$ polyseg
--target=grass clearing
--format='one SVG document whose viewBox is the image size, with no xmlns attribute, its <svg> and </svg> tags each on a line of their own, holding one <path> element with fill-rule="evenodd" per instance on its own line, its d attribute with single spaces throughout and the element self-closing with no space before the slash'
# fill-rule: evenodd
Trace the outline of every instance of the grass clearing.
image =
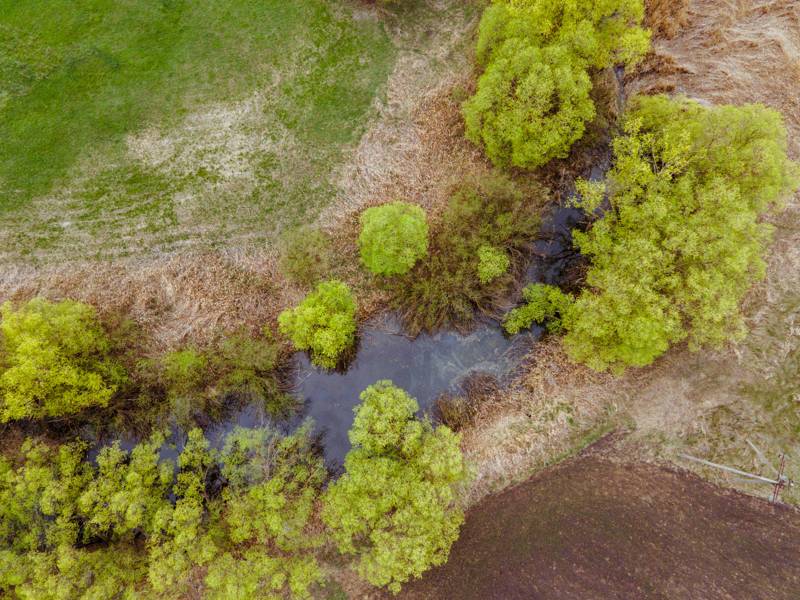
<svg viewBox="0 0 800 600">
<path fill-rule="evenodd" d="M 0 224 L 5 231 L 0 237 L 5 256 L 28 257 L 62 252 L 63 258 L 126 255 L 143 249 L 170 250 L 199 235 L 208 247 L 224 245 L 232 236 L 263 239 L 282 223 L 300 221 L 307 211 L 323 207 L 334 191 L 327 179 L 347 147 L 359 140 L 374 101 L 392 69 L 396 49 L 374 15 L 331 0 L 222 2 L 81 0 L 68 4 L 47 0 L 22 3 L 0 0 Z"/>
</svg>

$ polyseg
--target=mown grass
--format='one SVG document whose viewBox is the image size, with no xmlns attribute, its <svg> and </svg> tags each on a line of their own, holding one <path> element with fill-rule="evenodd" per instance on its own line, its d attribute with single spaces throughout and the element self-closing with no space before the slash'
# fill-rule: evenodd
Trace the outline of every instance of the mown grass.
<svg viewBox="0 0 800 600">
<path fill-rule="evenodd" d="M 79 229 L 81 238 L 127 235 L 126 227 L 140 234 L 162 232 L 161 241 L 181 238 L 183 232 L 206 231 L 229 223 L 228 214 L 239 229 L 246 220 L 251 231 L 259 231 L 258 219 L 280 219 L 285 212 L 298 221 L 307 207 L 322 204 L 330 193 L 326 178 L 340 157 L 342 148 L 358 139 L 372 103 L 391 70 L 395 50 L 378 20 L 354 17 L 349 8 L 333 0 L 252 0 L 191 2 L 187 0 L 78 0 L 68 3 L 51 0 L 0 0 L 0 221 L 24 223 L 13 242 L 30 252 L 43 249 Z M 208 104 L 241 101 L 254 93 L 263 94 L 259 106 L 236 133 L 257 140 L 290 138 L 291 144 L 258 145 L 234 158 L 246 163 L 254 175 L 249 186 L 225 186 L 219 150 L 191 172 L 141 164 L 126 151 L 126 138 L 149 127 L 165 133 Z M 27 212 L 37 198 L 58 194 L 64 188 L 70 189 L 65 201 Z M 200 196 L 188 213 L 175 198 L 181 193 Z M 176 145 L 202 143 L 203 132 L 188 132 Z M 222 227 L 220 239 L 230 234 L 230 227 Z M 48 220 L 49 206 L 57 213 Z"/>
</svg>

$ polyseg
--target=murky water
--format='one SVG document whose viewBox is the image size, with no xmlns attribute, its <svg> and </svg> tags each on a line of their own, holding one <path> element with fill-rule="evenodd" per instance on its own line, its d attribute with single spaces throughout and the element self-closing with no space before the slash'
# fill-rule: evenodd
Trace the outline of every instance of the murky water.
<svg viewBox="0 0 800 600">
<path fill-rule="evenodd" d="M 458 393 L 461 383 L 472 373 L 488 373 L 502 382 L 509 381 L 541 335 L 542 329 L 537 327 L 512 337 L 504 335 L 500 322 L 486 319 L 478 322 L 468 335 L 446 330 L 432 334 L 424 333 L 413 339 L 405 335 L 397 318 L 390 313 L 369 321 L 360 328 L 357 356 L 345 372 L 328 371 L 314 367 L 304 353 L 297 353 L 294 358 L 296 366 L 293 392 L 305 402 L 301 418 L 312 417 L 323 437 L 326 460 L 333 465 L 340 465 L 350 447 L 347 433 L 353 423 L 354 409 L 360 402 L 359 395 L 365 388 L 379 380 L 387 379 L 405 390 L 418 401 L 421 413 L 430 412 L 437 397 L 445 392 Z M 586 218 L 582 211 L 566 206 L 558 206 L 545 219 L 539 236 L 533 245 L 531 262 L 525 277 L 525 282 L 558 283 L 568 265 L 576 256 L 571 243 L 571 231 Z M 258 427 L 270 423 L 270 417 L 258 406 L 250 404 L 208 432 L 212 440 L 219 440 L 235 426 Z"/>
</svg>

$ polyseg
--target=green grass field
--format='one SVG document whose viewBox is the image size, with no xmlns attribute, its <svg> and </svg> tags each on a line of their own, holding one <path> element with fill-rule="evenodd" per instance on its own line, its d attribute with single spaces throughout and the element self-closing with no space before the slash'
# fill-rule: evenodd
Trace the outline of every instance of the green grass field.
<svg viewBox="0 0 800 600">
<path fill-rule="evenodd" d="M 296 223 L 331 200 L 330 172 L 341 162 L 344 150 L 358 140 L 370 115 L 370 108 L 393 67 L 395 50 L 382 25 L 373 16 L 354 15 L 349 5 L 327 0 L 83 0 L 0 0 L 0 220 L 2 255 L 28 257 L 57 253 L 64 256 L 119 256 L 154 249 L 168 250 L 199 237 L 210 247 L 226 244 L 232 237 L 261 242 L 282 225 Z"/>
</svg>

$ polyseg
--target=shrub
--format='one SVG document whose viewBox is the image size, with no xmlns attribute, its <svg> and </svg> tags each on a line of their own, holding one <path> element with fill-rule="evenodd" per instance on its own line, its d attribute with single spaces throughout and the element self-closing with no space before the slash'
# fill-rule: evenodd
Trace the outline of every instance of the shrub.
<svg viewBox="0 0 800 600">
<path fill-rule="evenodd" d="M 523 297 L 526 302 L 523 306 L 514 309 L 507 314 L 503 322 L 504 329 L 510 334 L 516 334 L 523 329 L 529 328 L 533 323 L 546 323 L 549 331 L 558 333 L 562 328 L 561 315 L 564 315 L 571 305 L 574 299 L 555 286 L 537 283 L 526 286 L 523 292 Z"/>
<path fill-rule="evenodd" d="M 592 86 L 588 70 L 608 67 L 614 64 L 632 64 L 641 58 L 648 49 L 649 34 L 639 27 L 644 13 L 642 0 L 592 0 L 584 2 L 555 2 L 547 0 L 528 0 L 520 2 L 498 0 L 485 11 L 480 24 L 477 51 L 478 60 L 484 71 L 478 82 L 476 94 L 463 104 L 467 138 L 483 147 L 496 166 L 534 168 L 554 158 L 565 158 L 573 144 L 583 136 L 586 122 L 595 116 L 595 108 L 590 93 Z"/>
<path fill-rule="evenodd" d="M 421 207 L 398 201 L 366 209 L 361 216 L 361 232 L 358 239 L 362 262 L 373 273 L 381 275 L 395 275 L 407 273 L 419 259 L 425 256 L 428 250 L 428 227 L 425 214 Z"/>
<path fill-rule="evenodd" d="M 312 361 L 319 366 L 332 369 L 336 367 L 345 351 L 353 345 L 356 331 L 356 303 L 348 286 L 341 281 L 331 280 L 319 284 L 314 292 L 308 295 L 298 307 L 286 310 L 278 316 L 280 331 L 291 339 L 296 348 L 310 351 Z"/>
<path fill-rule="evenodd" d="M 260 401 L 272 417 L 284 417 L 296 401 L 284 391 L 280 380 L 278 344 L 269 337 L 253 337 L 244 331 L 233 331 L 218 336 L 214 342 L 201 350 L 191 346 L 171 351 L 160 357 L 139 361 L 134 378 L 138 386 L 137 409 L 124 417 L 118 427 L 134 426 L 138 431 L 146 431 L 148 427 L 163 426 L 167 417 L 187 429 L 195 425 L 197 417 L 219 419 L 234 406 L 232 400 Z"/>
<path fill-rule="evenodd" d="M 300 227 L 289 232 L 283 237 L 280 260 L 280 268 L 287 277 L 301 285 L 310 285 L 323 278 L 331 271 L 331 250 L 329 237 L 319 229 L 308 227 Z"/>
<path fill-rule="evenodd" d="M 575 232 L 575 243 L 592 262 L 586 281 L 588 286 L 563 316 L 564 344 L 569 356 L 598 370 L 648 365 L 677 341 L 687 340 L 692 351 L 704 345 L 716 346 L 743 337 L 745 329 L 739 306 L 744 293 L 765 274 L 763 255 L 772 230 L 760 217 L 799 185 L 800 169 L 786 157 L 786 132 L 779 113 L 760 105 L 705 107 L 693 101 L 657 96 L 635 100 L 625 126 L 626 135 L 614 141 L 615 165 L 603 186 L 582 185 L 582 205 L 589 214 L 596 209 L 607 190 L 611 208 L 585 233 Z"/>
<path fill-rule="evenodd" d="M 495 376 L 489 373 L 481 372 L 472 372 L 461 384 L 461 394 L 455 394 L 445 392 L 436 399 L 436 408 L 441 421 L 454 431 L 459 431 L 472 424 L 479 413 L 480 406 L 495 396 L 500 390 L 499 382 Z"/>
<path fill-rule="evenodd" d="M 490 175 L 479 181 L 466 183 L 452 194 L 441 220 L 433 233 L 430 255 L 422 260 L 406 276 L 399 278 L 392 287 L 394 305 L 402 313 L 407 328 L 413 335 L 425 329 L 431 331 L 446 325 L 467 326 L 473 321 L 476 309 L 488 312 L 493 311 L 513 280 L 511 274 L 507 272 L 484 284 L 479 277 L 479 248 L 487 246 L 507 254 L 511 264 L 519 264 L 529 241 L 535 234 L 540 223 L 537 211 L 538 203 L 530 197 L 545 194 L 539 187 L 525 193 L 508 179 L 497 175 Z"/>
<path fill-rule="evenodd" d="M 341 551 L 359 554 L 358 573 L 373 585 L 384 586 L 395 592 L 411 577 L 418 577 L 428 568 L 445 562 L 463 519 L 463 512 L 457 505 L 456 488 L 467 477 L 458 437 L 445 426 L 433 428 L 429 422 L 415 419 L 414 414 L 418 408 L 416 401 L 388 381 L 380 381 L 363 391 L 350 436 L 353 447 L 345 459 L 345 474 L 329 488 L 324 497 L 323 517 Z"/>
<path fill-rule="evenodd" d="M 110 358 L 110 343 L 91 306 L 69 300 L 53 303 L 36 297 L 15 310 L 9 302 L 0 307 L 2 342 L 0 361 L 0 421 L 28 418 L 56 417 L 73 414 L 90 406 L 106 406 L 125 379 L 123 369 Z"/>
<path fill-rule="evenodd" d="M 510 266 L 510 260 L 507 253 L 500 249 L 487 245 L 483 245 L 478 250 L 478 258 L 479 260 L 477 270 L 480 283 L 485 285 L 496 279 L 506 273 Z"/>
<path fill-rule="evenodd" d="M 615 64 L 633 64 L 645 55 L 649 47 L 650 33 L 640 27 L 644 17 L 644 6 L 642 0 L 591 0 L 566 2 L 549 0 L 496 0 L 485 10 L 480 23 L 477 46 L 477 56 L 480 64 L 485 67 L 508 40 L 517 39 L 536 47 L 558 46 L 572 53 L 592 68 L 602 69 Z"/>
</svg>

